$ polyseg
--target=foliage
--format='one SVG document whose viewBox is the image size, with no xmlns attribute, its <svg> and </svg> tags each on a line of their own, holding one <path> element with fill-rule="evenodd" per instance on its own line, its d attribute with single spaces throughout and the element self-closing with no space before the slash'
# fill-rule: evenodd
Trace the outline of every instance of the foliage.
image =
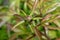
<svg viewBox="0 0 60 40">
<path fill-rule="evenodd" d="M 60 40 L 60 0 L 0 0 L 0 40 L 58 40 L 59 39 Z"/>
</svg>

